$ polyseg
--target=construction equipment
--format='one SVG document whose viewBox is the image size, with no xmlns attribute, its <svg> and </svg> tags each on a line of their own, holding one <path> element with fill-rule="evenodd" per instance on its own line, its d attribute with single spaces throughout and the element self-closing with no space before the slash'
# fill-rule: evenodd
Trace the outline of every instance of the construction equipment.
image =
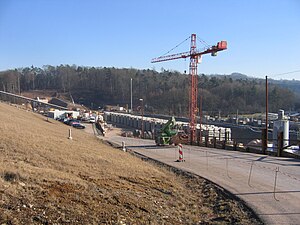
<svg viewBox="0 0 300 225">
<path fill-rule="evenodd" d="M 152 63 L 160 62 L 190 57 L 190 61 L 189 72 L 191 78 L 190 81 L 190 89 L 189 93 L 190 97 L 189 104 L 190 133 L 190 142 L 194 144 L 195 138 L 197 121 L 196 120 L 196 114 L 198 110 L 197 107 L 198 83 L 197 78 L 197 65 L 201 60 L 202 55 L 210 53 L 212 56 L 216 56 L 218 51 L 221 51 L 227 49 L 227 42 L 225 41 L 218 42 L 216 46 L 210 46 L 201 51 L 196 49 L 196 34 L 191 34 L 191 44 L 190 51 L 177 54 L 167 55 L 152 59 Z"/>
<path fill-rule="evenodd" d="M 174 144 L 176 145 L 180 143 L 187 143 L 188 139 L 188 135 L 187 135 L 183 132 L 178 131 L 178 130 L 176 127 L 176 122 L 174 117 L 173 117 L 169 119 L 167 123 L 163 125 L 163 126 L 155 135 L 155 139 L 156 145 L 169 145 Z"/>
</svg>

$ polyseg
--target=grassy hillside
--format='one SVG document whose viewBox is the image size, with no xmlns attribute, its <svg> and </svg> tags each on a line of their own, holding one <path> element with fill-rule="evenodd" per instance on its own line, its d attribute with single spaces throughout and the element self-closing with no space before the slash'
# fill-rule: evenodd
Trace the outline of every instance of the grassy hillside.
<svg viewBox="0 0 300 225">
<path fill-rule="evenodd" d="M 164 169 L 145 162 L 127 153 L 109 147 L 93 136 L 88 134 L 81 130 L 73 130 L 73 140 L 68 139 L 68 126 L 52 120 L 47 121 L 44 117 L 0 102 L 0 116 L 1 120 L 0 137 L 0 224 L 7 224 L 148 224 L 222 224 L 227 223 L 254 224 L 258 223 L 241 204 L 231 199 L 226 199 L 222 193 L 210 183 L 199 178 L 190 178 L 180 177 Z"/>
</svg>

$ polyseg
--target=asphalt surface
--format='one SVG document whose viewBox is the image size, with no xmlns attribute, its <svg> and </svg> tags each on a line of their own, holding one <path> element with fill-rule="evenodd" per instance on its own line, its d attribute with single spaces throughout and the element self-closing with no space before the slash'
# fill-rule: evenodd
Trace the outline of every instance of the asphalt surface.
<svg viewBox="0 0 300 225">
<path fill-rule="evenodd" d="M 178 148 L 173 146 L 156 146 L 153 140 L 143 140 L 139 139 L 122 137 L 117 135 L 110 135 L 104 139 L 119 145 L 124 141 L 127 148 L 141 154 L 165 163 L 201 176 L 223 187 L 246 202 L 266 224 L 300 224 L 300 160 L 285 158 L 280 158 L 264 155 L 217 149 L 194 146 L 183 146 L 183 150 L 184 162 L 176 162 L 179 158 Z"/>
</svg>

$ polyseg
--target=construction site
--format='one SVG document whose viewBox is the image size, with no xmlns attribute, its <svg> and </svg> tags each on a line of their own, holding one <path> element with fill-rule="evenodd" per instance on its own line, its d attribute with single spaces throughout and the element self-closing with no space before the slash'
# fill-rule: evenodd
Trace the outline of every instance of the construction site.
<svg viewBox="0 0 300 225">
<path fill-rule="evenodd" d="M 117 144 L 114 148 L 106 144 L 112 142 L 101 141 L 93 135 L 93 124 L 87 124 L 86 132 L 82 130 L 73 129 L 70 136 L 69 127 L 57 121 L 29 111 L 22 107 L 0 102 L 0 112 L 2 120 L 0 141 L 1 157 L 1 186 L 0 221 L 4 224 L 54 224 L 75 223 L 85 224 L 89 223 L 104 224 L 162 224 L 166 223 L 171 224 L 220 224 L 224 223 L 257 224 L 261 222 L 251 209 L 224 189 L 196 175 L 158 163 L 128 150 L 124 152 Z M 117 128 L 112 128 L 105 137 L 121 136 Z"/>
<path fill-rule="evenodd" d="M 32 93 L 21 94 L 20 87 L 12 94 L 3 83 L 3 89 L 0 93 L 1 134 L 0 138 L 1 164 L 1 183 L 0 224 L 190 224 L 299 224 L 299 156 L 299 123 L 290 123 L 289 118 L 282 109 L 275 115 L 268 112 L 268 88 L 266 80 L 266 108 L 264 118 L 260 117 L 260 126 L 240 125 L 238 115 L 235 126 L 221 122 L 221 115 L 216 122 L 203 117 L 202 110 L 202 96 L 198 91 L 198 64 L 207 53 L 213 56 L 227 49 L 227 41 L 222 41 L 200 50 L 196 47 L 197 39 L 196 34 L 191 34 L 189 51 L 154 58 L 151 62 L 155 63 L 180 59 L 189 59 L 189 103 L 189 113 L 187 117 L 146 113 L 144 99 L 139 99 L 137 110 L 133 110 L 131 97 L 131 107 L 119 107 L 108 106 L 104 109 L 94 109 L 75 102 L 70 92 L 71 102 L 56 96 L 31 97 Z M 256 135 L 251 136 L 249 130 Z M 292 126 L 297 128 L 291 131 Z"/>
</svg>

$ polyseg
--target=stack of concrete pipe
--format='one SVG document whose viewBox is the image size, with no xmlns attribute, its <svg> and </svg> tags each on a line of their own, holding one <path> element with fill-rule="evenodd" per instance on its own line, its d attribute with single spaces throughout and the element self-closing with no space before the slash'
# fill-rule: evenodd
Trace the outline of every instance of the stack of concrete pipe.
<svg viewBox="0 0 300 225">
<path fill-rule="evenodd" d="M 145 132 L 152 133 L 156 130 L 162 129 L 162 127 L 168 120 L 150 117 L 144 117 L 146 116 L 128 114 L 124 113 L 114 112 L 104 112 L 104 120 L 108 123 L 112 123 L 114 124 L 132 128 L 134 129 L 141 130 L 143 122 L 143 128 Z M 214 139 L 218 141 L 231 140 L 231 129 L 229 128 L 221 127 L 213 125 L 203 124 L 201 125 L 202 137 L 202 141 L 204 141 L 206 136 L 208 136 L 209 140 Z M 189 123 L 177 121 L 176 123 L 180 129 L 184 130 L 189 133 Z M 200 130 L 200 124 L 197 124 L 197 129 L 199 133 Z"/>
</svg>

